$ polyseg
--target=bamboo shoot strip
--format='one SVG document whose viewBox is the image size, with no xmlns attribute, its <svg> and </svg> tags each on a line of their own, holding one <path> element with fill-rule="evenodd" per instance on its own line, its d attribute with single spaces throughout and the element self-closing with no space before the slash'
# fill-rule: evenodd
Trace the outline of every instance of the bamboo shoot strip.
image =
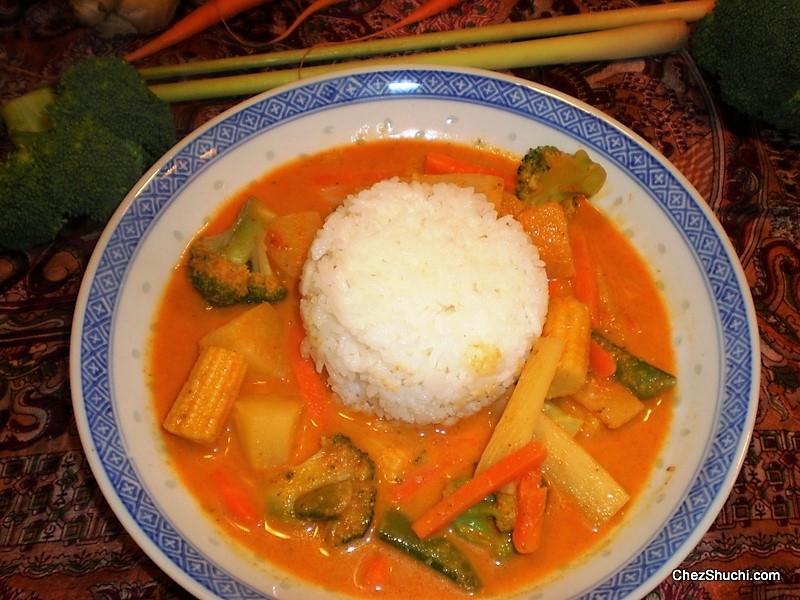
<svg viewBox="0 0 800 600">
<path fill-rule="evenodd" d="M 678 2 L 556 17 L 415 35 L 397 38 L 325 44 L 309 48 L 270 52 L 244 56 L 191 62 L 182 64 L 139 68 L 140 75 L 147 80 L 188 77 L 285 66 L 344 60 L 405 52 L 548 37 L 602 30 L 667 20 L 697 21 L 711 10 L 714 0 L 687 0 Z"/>
<path fill-rule="evenodd" d="M 550 386 L 564 347 L 564 342 L 560 339 L 541 337 L 535 346 L 521 374 L 518 382 L 489 441 L 482 454 L 474 474 L 480 473 L 493 464 L 530 442 L 535 431 L 536 421 L 541 414 L 546 394 Z"/>
<path fill-rule="evenodd" d="M 149 85 L 150 89 L 166 102 L 175 102 L 252 95 L 305 78 L 331 73 L 354 67 L 376 67 L 396 65 L 432 65 L 503 70 L 525 67 L 634 58 L 671 52 L 684 46 L 689 38 L 689 26 L 683 21 L 663 21 L 607 30 L 536 40 L 488 45 L 403 56 L 386 57 L 341 63 L 204 79 L 199 79 Z"/>
<path fill-rule="evenodd" d="M 557 487 L 559 491 L 572 498 L 589 524 L 594 527 L 600 527 L 609 521 L 629 500 L 630 496 L 596 460 L 560 427 L 544 415 L 540 415 L 537 424 L 534 439 L 543 443 L 547 451 L 547 455 L 541 467 L 544 480 Z"/>
</svg>

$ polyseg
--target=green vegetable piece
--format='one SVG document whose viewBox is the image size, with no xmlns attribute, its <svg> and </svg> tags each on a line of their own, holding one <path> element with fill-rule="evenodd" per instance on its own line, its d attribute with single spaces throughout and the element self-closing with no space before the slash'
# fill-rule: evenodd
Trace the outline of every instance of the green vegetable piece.
<svg viewBox="0 0 800 600">
<path fill-rule="evenodd" d="M 87 114 L 80 122 L 68 124 L 40 135 L 33 144 L 32 152 L 40 170 L 47 179 L 50 193 L 68 218 L 87 216 L 97 223 L 106 223 L 127 193 L 138 180 L 147 167 L 141 147 L 118 137 Z"/>
<path fill-rule="evenodd" d="M 374 464 L 368 454 L 357 448 L 347 436 L 338 434 L 322 440 L 320 450 L 302 463 L 285 472 L 279 480 L 268 489 L 268 510 L 273 517 L 289 521 L 321 521 L 320 529 L 327 542 L 335 546 L 343 545 L 363 537 L 369 529 L 373 518 L 376 493 L 374 478 Z"/>
<path fill-rule="evenodd" d="M 561 203 L 566 209 L 572 209 L 575 200 L 581 196 L 588 198 L 599 192 L 606 180 L 606 173 L 602 166 L 591 160 L 587 152 L 579 148 L 573 155 L 552 146 L 540 146 L 529 150 L 523 158 L 518 169 L 518 183 L 515 191 L 518 198 L 527 204 L 537 205 L 552 201 Z"/>
<path fill-rule="evenodd" d="M 677 384 L 677 378 L 632 354 L 625 349 L 615 344 L 598 332 L 592 332 L 592 338 L 605 349 L 613 355 L 617 366 L 614 379 L 627 388 L 640 400 L 651 398 L 669 390 Z"/>
<path fill-rule="evenodd" d="M 17 149 L 0 166 L 0 247 L 23 251 L 54 240 L 64 223 L 73 218 L 87 218 L 98 224 L 105 223 L 127 193 L 151 164 L 176 142 L 176 129 L 170 106 L 152 93 L 133 67 L 120 58 L 105 57 L 79 60 L 62 75 L 55 87 L 40 88 L 8 101 L 0 108 L 7 130 Z"/>
<path fill-rule="evenodd" d="M 479 503 L 469 508 L 453 520 L 450 525 L 454 532 L 464 539 L 472 543 L 486 547 L 491 551 L 496 558 L 503 559 L 513 554 L 514 550 L 510 534 L 514 527 L 517 514 L 516 498 L 513 494 L 498 492 L 489 495 Z M 465 478 L 453 481 L 446 488 L 444 494 L 448 495 L 466 482 Z"/>
<path fill-rule="evenodd" d="M 240 303 L 276 302 L 284 299 L 288 291 L 285 285 L 273 270 L 266 252 L 266 230 L 275 215 L 254 197 L 245 202 L 231 227 L 220 234 L 200 236 L 190 246 L 187 266 L 189 279 L 195 288 L 208 303 L 214 306 L 228 306 Z"/>
<path fill-rule="evenodd" d="M 48 183 L 43 173 L 33 162 L 29 152 L 20 150 L 15 153 L 5 162 L 0 164 L 0 233 L 0 246 L 12 250 L 24 251 L 36 246 L 52 241 L 61 229 L 66 220 L 58 203 L 48 201 Z"/>
<path fill-rule="evenodd" d="M 380 540 L 401 550 L 414 559 L 424 564 L 453 581 L 467 592 L 474 593 L 482 587 L 478 576 L 469 561 L 450 541 L 443 537 L 439 537 L 422 540 L 412 531 L 410 519 L 400 512 L 395 510 L 390 510 L 385 514 L 377 533 Z"/>
<path fill-rule="evenodd" d="M 718 81 L 722 99 L 729 105 L 749 116 L 762 119 L 772 127 L 800 133 L 800 0 L 717 0 L 711 12 L 698 23 L 692 38 L 691 51 L 698 65 Z"/>
<path fill-rule="evenodd" d="M 152 93 L 135 68 L 121 58 L 108 56 L 79 61 L 63 73 L 56 88 L 56 99 L 48 109 L 54 128 L 58 128 L 66 124 L 79 122 L 88 115 L 119 137 L 143 148 L 146 163 L 148 167 L 173 146 L 177 139 L 174 117 L 170 106 Z"/>
<path fill-rule="evenodd" d="M 48 106 L 52 104 L 55 97 L 51 87 L 43 87 L 31 91 L 27 93 L 9 100 L 0 107 L 0 112 L 10 138 L 17 148 L 30 148 L 30 141 L 35 138 L 37 133 L 50 130 L 52 126 L 47 112 Z"/>
<path fill-rule="evenodd" d="M 294 506 L 294 513 L 299 518 L 314 520 L 330 520 L 338 518 L 350 504 L 353 497 L 354 487 L 351 478 L 346 480 L 325 485 L 305 493 L 296 500 Z"/>
</svg>

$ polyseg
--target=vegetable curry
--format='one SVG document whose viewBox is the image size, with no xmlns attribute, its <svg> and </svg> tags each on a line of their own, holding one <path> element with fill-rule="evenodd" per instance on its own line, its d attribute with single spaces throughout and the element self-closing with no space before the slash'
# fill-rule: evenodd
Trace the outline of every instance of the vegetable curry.
<svg viewBox="0 0 800 600">
<path fill-rule="evenodd" d="M 579 559 L 613 531 L 647 481 L 670 425 L 673 357 L 669 319 L 650 271 L 622 234 L 581 193 L 567 202 L 525 204 L 514 195 L 520 159 L 482 148 L 445 142 L 407 139 L 357 143 L 299 159 L 266 174 L 229 199 L 201 234 L 225 231 L 248 200 L 259 199 L 275 214 L 266 234 L 268 255 L 288 288 L 285 298 L 275 303 L 210 306 L 192 285 L 183 260 L 175 269 L 154 324 L 149 367 L 156 417 L 164 426 L 166 450 L 185 484 L 206 512 L 231 538 L 269 562 L 325 587 L 357 596 L 379 591 L 387 598 L 458 598 L 474 592 L 491 595 L 521 590 Z M 550 281 L 550 304 L 543 334 L 514 389 L 485 409 L 452 425 L 414 426 L 345 410 L 300 349 L 304 333 L 300 317 L 298 279 L 314 231 L 346 196 L 395 175 L 405 179 L 443 178 L 484 189 L 501 214 L 513 214 L 539 247 Z M 241 371 L 235 366 L 226 369 L 227 377 L 237 379 L 231 410 L 216 419 L 214 431 L 193 438 L 178 431 L 189 419 L 173 416 L 192 376 L 202 371 L 203 351 L 234 343 L 237 353 L 256 357 Z M 357 474 L 318 483 L 301 469 L 311 461 L 328 469 L 347 467 Z M 600 490 L 579 472 L 585 468 L 604 472 Z M 289 493 L 288 484 L 309 485 Z M 531 428 L 527 434 L 515 424 L 521 421 Z M 358 510 L 347 503 L 362 497 Z M 614 500 L 599 503 L 596 493 Z M 571 469 L 558 468 L 567 459 Z"/>
</svg>

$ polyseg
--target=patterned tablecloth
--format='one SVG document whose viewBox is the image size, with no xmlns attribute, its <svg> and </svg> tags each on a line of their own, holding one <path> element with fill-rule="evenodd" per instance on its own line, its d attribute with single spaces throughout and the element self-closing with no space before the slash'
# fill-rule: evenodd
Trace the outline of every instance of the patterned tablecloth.
<svg viewBox="0 0 800 600">
<path fill-rule="evenodd" d="M 731 495 L 708 532 L 680 567 L 693 572 L 778 571 L 780 581 L 690 581 L 670 577 L 646 596 L 650 599 L 800 598 L 800 298 L 800 140 L 756 125 L 723 106 L 686 51 L 650 59 L 518 70 L 515 74 L 557 89 L 599 108 L 652 143 L 693 183 L 722 222 L 740 258 L 755 301 L 760 336 L 762 365 L 758 414 L 750 448 Z M 72 414 L 68 368 L 70 326 L 81 278 L 100 231 L 95 227 L 79 225 L 64 231 L 56 242 L 25 254 L 0 252 L 0 599 L 20 600 L 44 598 L 97 599 L 181 598 L 188 595 L 153 564 L 124 531 L 103 498 L 83 454 Z M 0 0 L 0 101 L 19 94 L 53 76 L 75 60 L 92 55 L 120 55 L 138 42 L 134 37 L 103 38 L 75 22 L 65 0 Z M 151 59 L 151 64 L 258 52 L 260 43 L 276 34 L 302 9 L 302 1 L 269 2 Z M 424 23 L 425 28 L 440 29 L 627 6 L 625 0 L 543 0 L 532 4 L 522 0 L 465 0 L 458 9 Z M 402 0 L 357 0 L 327 8 L 286 42 L 294 46 L 350 37 L 396 17 L 409 3 Z M 235 103 L 231 101 L 183 103 L 173 106 L 180 134 L 185 135 Z M 2 137 L 0 151 L 10 151 L 10 142 Z M 194 7 L 184 0 L 179 15 Z"/>
</svg>

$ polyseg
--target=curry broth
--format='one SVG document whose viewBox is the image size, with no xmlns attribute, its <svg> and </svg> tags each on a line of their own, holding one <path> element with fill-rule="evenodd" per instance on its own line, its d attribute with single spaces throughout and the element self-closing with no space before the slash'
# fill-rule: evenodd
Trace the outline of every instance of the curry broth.
<svg viewBox="0 0 800 600">
<path fill-rule="evenodd" d="M 270 473 L 253 473 L 248 467 L 234 434 L 228 430 L 212 449 L 201 447 L 164 432 L 165 447 L 180 477 L 203 508 L 226 533 L 262 558 L 325 588 L 356 595 L 368 595 L 376 585 L 369 570 L 376 552 L 388 557 L 389 572 L 380 594 L 388 598 L 458 598 L 466 595 L 447 580 L 377 540 L 359 544 L 351 551 L 322 549 L 310 531 L 278 524 L 246 521 L 229 510 L 220 497 L 219 475 L 258 502 L 259 490 Z M 244 199 L 252 194 L 264 199 L 278 215 L 313 209 L 325 217 L 346 196 L 387 177 L 421 172 L 425 153 L 433 149 L 499 169 L 513 177 L 517 164 L 507 156 L 473 147 L 420 140 L 389 140 L 351 145 L 301 159 L 272 171 L 249 185 L 228 202 L 209 226 L 209 230 L 225 228 Z M 440 497 L 444 483 L 429 479 L 407 498 L 397 498 L 396 486 L 381 475 L 392 471 L 385 449 L 424 450 L 434 464 L 449 465 L 449 477 L 469 476 L 488 439 L 500 409 L 492 406 L 452 426 L 416 427 L 385 422 L 346 410 L 331 396 L 335 415 L 323 430 L 307 419 L 302 423 L 294 458 L 298 462 L 312 453 L 320 437 L 342 431 L 375 459 L 379 478 L 376 517 L 391 500 L 413 518 Z M 609 272 L 625 286 L 607 284 L 615 310 L 614 327 L 631 349 L 660 367 L 670 369 L 674 365 L 668 317 L 651 274 L 622 235 L 597 210 L 583 205 L 578 211 L 572 225 L 588 235 L 594 258 L 603 274 Z M 249 307 L 208 309 L 188 281 L 181 262 L 170 279 L 154 325 L 150 361 L 152 390 L 157 421 L 163 418 L 196 359 L 199 338 Z M 586 552 L 611 530 L 620 516 L 598 532 L 583 523 L 578 510 L 552 488 L 549 495 L 541 548 L 529 556 L 516 555 L 500 566 L 482 550 L 462 545 L 474 563 L 486 594 L 499 594 L 531 584 Z M 670 426 L 671 412 L 668 393 L 658 401 L 649 401 L 646 415 L 613 432 L 598 426 L 578 435 L 581 442 L 634 498 L 642 488 Z M 293 286 L 286 300 L 275 305 L 290 331 L 300 327 L 297 286 Z M 293 391 L 293 380 L 246 381 L 243 393 L 265 391 Z"/>
</svg>

